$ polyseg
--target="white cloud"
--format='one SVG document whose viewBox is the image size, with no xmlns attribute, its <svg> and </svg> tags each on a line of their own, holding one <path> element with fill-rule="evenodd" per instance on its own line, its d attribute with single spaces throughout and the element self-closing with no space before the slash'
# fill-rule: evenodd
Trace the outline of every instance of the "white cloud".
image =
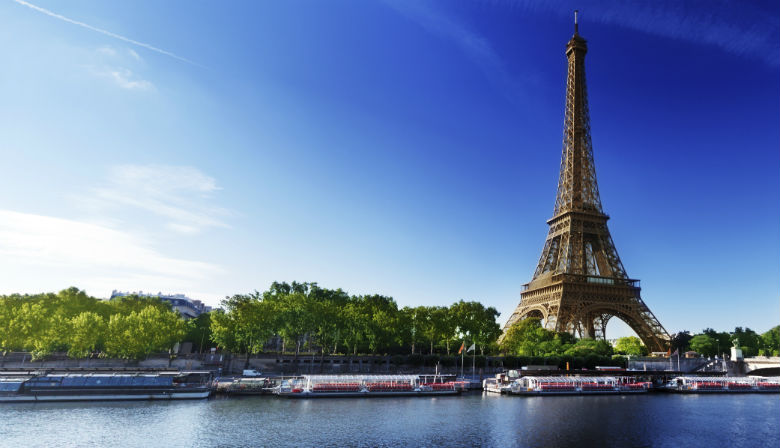
<svg viewBox="0 0 780 448">
<path fill-rule="evenodd" d="M 141 90 L 145 91 L 154 89 L 154 85 L 149 81 L 141 79 L 134 79 L 135 77 L 132 71 L 122 68 L 116 69 L 109 69 L 99 72 L 100 75 L 107 77 L 112 80 L 115 84 L 124 89 L 133 90 Z"/>
<path fill-rule="evenodd" d="M 112 219 L 121 219 L 122 214 L 137 217 L 137 210 L 145 211 L 154 215 L 156 219 L 162 218 L 166 228 L 180 234 L 193 235 L 211 227 L 230 228 L 223 218 L 233 215 L 230 211 L 212 203 L 212 194 L 220 190 L 214 179 L 196 168 L 187 166 L 143 165 L 123 165 L 110 168 L 103 184 L 91 191 L 89 195 L 83 195 L 77 198 L 82 207 L 91 211 L 99 220 Z"/>
<path fill-rule="evenodd" d="M 117 54 L 115 49 L 109 46 L 100 46 L 96 51 L 100 54 L 108 56 L 113 57 Z"/>
<path fill-rule="evenodd" d="M 96 60 L 94 65 L 88 65 L 87 68 L 91 71 L 93 75 L 107 79 L 111 81 L 116 85 L 123 89 L 141 91 L 149 91 L 154 89 L 154 84 L 150 81 L 144 79 L 127 67 L 131 67 L 138 66 L 141 59 L 139 55 L 133 50 L 128 48 L 126 52 L 120 53 L 113 47 L 105 45 L 95 49 Z"/>
<path fill-rule="evenodd" d="M 127 51 L 130 56 L 135 60 L 137 61 L 141 61 L 142 59 L 138 53 L 133 50 L 129 48 L 128 47 Z"/>
<path fill-rule="evenodd" d="M 96 224 L 41 215 L 23 213 L 7 210 L 0 210 L 0 270 L 3 274 L 2 291 L 6 293 L 47 290 L 55 290 L 73 285 L 86 289 L 97 295 L 106 295 L 113 289 L 137 289 L 156 290 L 163 286 L 169 290 L 185 291 L 200 287 L 222 273 L 222 269 L 214 264 L 166 256 L 154 249 L 145 241 L 127 232 Z"/>
</svg>

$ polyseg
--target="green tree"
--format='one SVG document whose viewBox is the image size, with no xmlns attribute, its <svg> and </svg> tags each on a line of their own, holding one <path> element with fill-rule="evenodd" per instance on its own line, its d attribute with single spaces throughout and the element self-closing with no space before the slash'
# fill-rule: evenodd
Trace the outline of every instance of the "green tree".
<svg viewBox="0 0 780 448">
<path fill-rule="evenodd" d="M 465 339 L 477 345 L 482 355 L 486 346 L 494 342 L 501 335 L 501 330 L 496 320 L 500 314 L 495 308 L 491 307 L 486 308 L 480 302 L 461 300 L 451 306 L 450 310 L 461 335 Z"/>
<path fill-rule="evenodd" d="M 212 339 L 211 320 L 212 312 L 206 312 L 200 314 L 194 319 L 187 322 L 187 333 L 184 338 L 184 341 L 191 342 L 194 350 L 201 353 L 207 350 Z"/>
<path fill-rule="evenodd" d="M 635 336 L 630 336 L 626 337 L 622 337 L 617 339 L 615 346 L 615 351 L 622 354 L 633 356 L 640 356 L 647 355 L 649 351 L 639 338 Z"/>
<path fill-rule="evenodd" d="M 689 331 L 685 330 L 674 334 L 671 337 L 671 351 L 675 351 L 684 352 L 690 350 L 690 341 L 693 337 Z"/>
<path fill-rule="evenodd" d="M 72 318 L 70 322 L 69 348 L 68 355 L 75 358 L 85 357 L 94 352 L 103 345 L 103 341 L 107 330 L 107 323 L 105 319 L 96 313 L 91 311 L 85 311 Z"/>
<path fill-rule="evenodd" d="M 763 354 L 769 356 L 778 356 L 780 351 L 780 326 L 776 326 L 761 335 L 762 349 Z"/>
<path fill-rule="evenodd" d="M 604 340 L 599 339 L 599 340 L 588 338 L 580 339 L 572 346 L 563 353 L 566 355 L 578 357 L 579 356 L 585 357 L 591 354 L 601 356 L 611 356 L 613 352 L 613 349 L 609 343 Z"/>
<path fill-rule="evenodd" d="M 690 344 L 691 349 L 697 352 L 702 355 L 707 356 L 712 356 L 716 354 L 717 349 L 716 340 L 713 338 L 705 334 L 697 334 L 691 339 Z"/>
<path fill-rule="evenodd" d="M 540 356 L 544 354 L 544 350 L 550 348 L 550 346 L 543 346 L 543 344 L 554 340 L 556 336 L 554 332 L 544 329 L 539 318 L 530 317 L 515 323 L 509 328 L 500 345 L 500 349 L 505 353 L 514 355 L 525 356 Z"/>
<path fill-rule="evenodd" d="M 139 359 L 152 353 L 171 349 L 174 344 L 180 341 L 186 333 L 186 325 L 176 312 L 164 310 L 154 306 L 148 306 L 138 311 L 134 311 L 127 315 L 115 314 L 110 317 L 108 325 L 108 335 L 106 341 L 106 351 L 109 356 L 124 358 Z"/>
<path fill-rule="evenodd" d="M 732 342 L 738 342 L 743 351 L 743 355 L 746 357 L 750 357 L 757 356 L 761 347 L 762 343 L 761 337 L 754 331 L 749 328 L 736 327 L 732 335 Z"/>
<path fill-rule="evenodd" d="M 431 325 L 440 342 L 444 344 L 446 350 L 446 354 L 450 356 L 451 344 L 456 336 L 457 325 L 449 308 L 445 307 L 434 307 L 430 313 Z"/>
<path fill-rule="evenodd" d="M 702 331 L 702 333 L 712 338 L 715 343 L 715 354 L 720 354 L 727 353 L 732 345 L 732 335 L 727 332 L 718 332 L 710 328 L 707 328 Z"/>
</svg>

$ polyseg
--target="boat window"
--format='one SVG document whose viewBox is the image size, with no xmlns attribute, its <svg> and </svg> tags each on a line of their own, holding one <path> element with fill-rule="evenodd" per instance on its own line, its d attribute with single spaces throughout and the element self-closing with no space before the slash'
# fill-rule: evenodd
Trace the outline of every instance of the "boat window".
<svg viewBox="0 0 780 448">
<path fill-rule="evenodd" d="M 23 383 L 21 382 L 0 382 L 0 391 L 9 392 L 14 392 L 18 391 L 20 387 Z"/>
<path fill-rule="evenodd" d="M 86 378 L 84 377 L 67 377 L 62 379 L 62 386 L 72 387 L 75 386 L 83 386 L 85 383 Z"/>
</svg>

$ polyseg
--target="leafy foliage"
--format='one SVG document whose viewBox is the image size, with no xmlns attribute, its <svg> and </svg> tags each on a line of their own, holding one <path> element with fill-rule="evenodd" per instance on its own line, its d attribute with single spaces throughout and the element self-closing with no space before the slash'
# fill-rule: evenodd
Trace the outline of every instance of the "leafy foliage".
<svg viewBox="0 0 780 448">
<path fill-rule="evenodd" d="M 632 356 L 640 356 L 647 355 L 649 351 L 639 338 L 635 336 L 631 336 L 627 337 L 618 338 L 615 344 L 615 352 Z"/>
<path fill-rule="evenodd" d="M 44 357 L 56 351 L 66 351 L 71 357 L 84 357 L 99 352 L 104 356 L 127 358 L 141 358 L 151 353 L 167 350 L 183 339 L 188 324 L 164 302 L 155 298 L 128 296 L 118 300 L 106 301 L 91 297 L 76 288 L 70 288 L 55 294 L 18 295 L 0 296 L 0 348 L 4 351 L 29 351 L 37 358 Z"/>
</svg>

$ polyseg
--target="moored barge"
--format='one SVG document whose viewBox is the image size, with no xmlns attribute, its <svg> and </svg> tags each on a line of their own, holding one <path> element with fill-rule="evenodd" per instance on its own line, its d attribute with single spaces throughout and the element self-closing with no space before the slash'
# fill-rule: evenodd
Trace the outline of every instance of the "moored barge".
<svg viewBox="0 0 780 448">
<path fill-rule="evenodd" d="M 190 383 L 183 381 L 185 377 L 159 374 L 69 374 L 50 374 L 21 377 L 0 378 L 0 402 L 37 402 L 72 401 L 142 400 L 204 399 L 212 392 L 207 385 Z"/>
</svg>

